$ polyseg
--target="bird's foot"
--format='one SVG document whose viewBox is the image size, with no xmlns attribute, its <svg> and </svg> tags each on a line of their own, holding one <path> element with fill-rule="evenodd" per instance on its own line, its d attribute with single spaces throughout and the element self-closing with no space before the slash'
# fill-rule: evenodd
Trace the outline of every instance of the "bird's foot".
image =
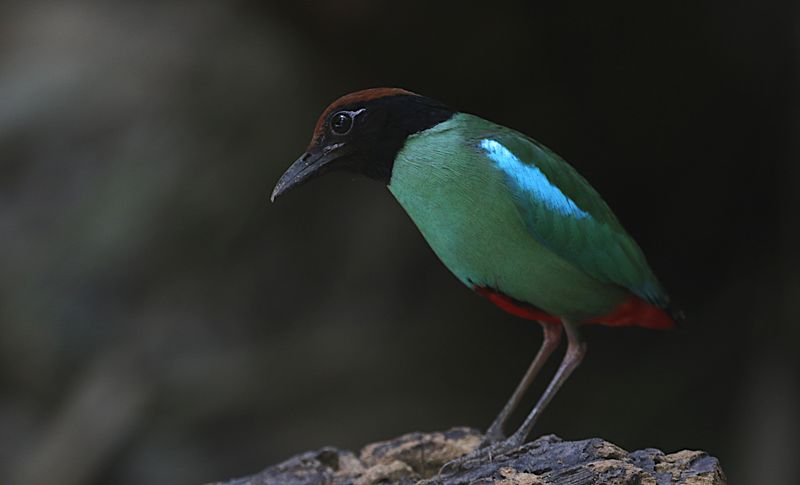
<svg viewBox="0 0 800 485">
<path fill-rule="evenodd" d="M 497 457 L 501 456 L 517 448 L 521 445 L 515 437 L 504 439 L 500 436 L 492 436 L 486 435 L 478 448 L 467 454 L 446 463 L 439 469 L 439 475 L 448 475 L 478 467 L 483 463 L 492 461 Z"/>
<path fill-rule="evenodd" d="M 505 435 L 502 430 L 493 426 L 489 428 L 480 443 L 478 449 L 489 447 L 496 444 L 504 441 L 507 439 Z"/>
</svg>

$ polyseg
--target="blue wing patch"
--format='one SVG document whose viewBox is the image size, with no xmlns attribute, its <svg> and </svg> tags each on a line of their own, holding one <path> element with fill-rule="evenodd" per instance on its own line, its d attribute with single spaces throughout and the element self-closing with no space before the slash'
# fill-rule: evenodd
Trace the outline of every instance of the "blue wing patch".
<svg viewBox="0 0 800 485">
<path fill-rule="evenodd" d="M 570 166 L 554 153 L 518 133 L 499 128 L 500 133 L 477 137 L 476 145 L 504 177 L 504 183 L 511 192 L 515 203 L 529 232 L 538 242 L 600 281 L 615 284 L 626 288 L 641 298 L 660 307 L 668 306 L 669 299 L 650 269 L 640 248 L 626 232 L 597 192 Z"/>
<path fill-rule="evenodd" d="M 507 148 L 497 141 L 490 139 L 482 139 L 479 145 L 494 162 L 497 166 L 521 191 L 529 193 L 551 210 L 560 214 L 578 219 L 588 218 L 592 216 L 577 206 L 575 202 L 568 197 L 556 186 L 552 184 L 544 173 L 536 166 L 524 163 Z"/>
</svg>

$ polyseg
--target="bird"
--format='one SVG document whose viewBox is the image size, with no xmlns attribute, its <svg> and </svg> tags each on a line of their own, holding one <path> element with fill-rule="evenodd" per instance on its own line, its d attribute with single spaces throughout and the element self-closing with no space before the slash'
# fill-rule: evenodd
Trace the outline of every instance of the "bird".
<svg viewBox="0 0 800 485">
<path fill-rule="evenodd" d="M 330 171 L 344 171 L 363 175 L 386 185 L 443 264 L 468 288 L 510 314 L 539 323 L 543 330 L 543 342 L 513 394 L 484 434 L 480 449 L 505 450 L 523 445 L 539 417 L 586 354 L 586 345 L 580 334 L 581 325 L 598 324 L 613 327 L 673 328 L 678 317 L 670 305 L 670 298 L 648 264 L 641 248 L 623 227 L 602 197 L 575 169 L 552 150 L 520 132 L 452 108 L 440 101 L 400 88 L 371 88 L 344 95 L 328 106 L 320 115 L 305 153 L 282 174 L 271 195 L 271 202 L 291 190 Z M 519 428 L 507 438 L 504 428 L 523 396 L 561 340 L 565 332 L 568 346 L 556 373 Z"/>
</svg>

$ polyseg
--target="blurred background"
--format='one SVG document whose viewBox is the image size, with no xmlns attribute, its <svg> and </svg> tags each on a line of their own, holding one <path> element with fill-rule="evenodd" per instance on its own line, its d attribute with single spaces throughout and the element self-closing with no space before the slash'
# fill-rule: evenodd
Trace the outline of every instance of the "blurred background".
<svg viewBox="0 0 800 485">
<path fill-rule="evenodd" d="M 503 313 L 465 289 L 441 265 L 384 186 L 349 175 L 330 175 L 269 205 L 267 197 L 280 174 L 304 150 L 319 112 L 332 100 L 349 91 L 376 86 L 402 86 L 531 135 L 560 153 L 595 185 L 638 241 L 688 320 L 675 332 L 588 327 L 589 355 L 533 431 L 573 439 L 602 437 L 626 448 L 703 449 L 718 457 L 735 483 L 789 483 L 798 476 L 800 413 L 798 345 L 800 160 L 800 20 L 797 2 L 541 2 L 498 0 L 491 2 L 257 1 L 3 1 L 0 5 L 0 482 L 16 484 L 193 484 L 247 475 L 298 452 L 327 445 L 355 448 L 414 430 L 443 430 L 458 424 L 486 428 L 506 400 L 541 342 L 539 326 Z M 550 375 L 540 379 L 524 406 L 530 407 Z"/>
</svg>

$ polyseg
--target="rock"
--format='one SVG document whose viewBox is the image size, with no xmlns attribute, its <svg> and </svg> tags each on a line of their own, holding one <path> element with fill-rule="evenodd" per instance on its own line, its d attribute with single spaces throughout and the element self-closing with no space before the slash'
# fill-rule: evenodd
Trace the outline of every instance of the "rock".
<svg viewBox="0 0 800 485">
<path fill-rule="evenodd" d="M 659 485 L 674 484 L 697 485 L 721 485 L 727 482 L 717 459 L 702 451 L 685 450 L 670 454 L 651 448 L 630 452 L 599 438 L 576 441 L 564 441 L 553 435 L 545 436 L 508 452 L 467 461 L 459 467 L 448 467 L 441 471 L 445 464 L 476 449 L 482 437 L 475 429 L 455 428 L 446 432 L 411 433 L 392 440 L 366 445 L 357 457 L 353 452 L 328 447 L 298 455 L 252 476 L 225 482 L 216 485 L 371 485 L 375 484 L 422 485 L 488 484 L 505 485 L 584 485 L 594 484 L 623 485 Z"/>
</svg>

